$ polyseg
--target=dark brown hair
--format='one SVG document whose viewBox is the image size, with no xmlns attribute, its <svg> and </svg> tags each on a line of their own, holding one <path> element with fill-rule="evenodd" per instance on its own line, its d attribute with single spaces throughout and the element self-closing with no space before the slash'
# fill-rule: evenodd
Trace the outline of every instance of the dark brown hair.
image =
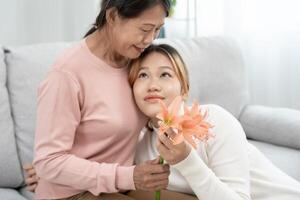
<svg viewBox="0 0 300 200">
<path fill-rule="evenodd" d="M 116 9 L 120 17 L 125 18 L 123 19 L 133 18 L 137 17 L 146 10 L 151 8 L 159 4 L 161 4 L 165 10 L 166 12 L 166 17 L 167 15 L 168 17 L 171 6 L 170 0 L 102 0 L 100 13 L 98 15 L 95 22 L 93 23 L 93 27 L 86 33 L 84 37 L 86 37 L 94 32 L 98 29 L 101 29 L 106 23 L 106 17 L 105 17 L 107 9 L 114 8 Z"/>
</svg>

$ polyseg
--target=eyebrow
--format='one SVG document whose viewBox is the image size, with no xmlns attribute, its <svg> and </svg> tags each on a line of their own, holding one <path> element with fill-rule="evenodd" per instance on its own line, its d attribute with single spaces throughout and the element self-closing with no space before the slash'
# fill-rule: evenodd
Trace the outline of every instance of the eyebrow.
<svg viewBox="0 0 300 200">
<path fill-rule="evenodd" d="M 142 25 L 149 25 L 153 27 L 157 26 L 154 24 L 149 23 L 145 23 L 145 24 Z M 162 27 L 164 24 L 164 23 L 160 25 L 157 27 Z"/>
<path fill-rule="evenodd" d="M 168 69 L 174 71 L 172 67 L 168 66 L 159 66 L 159 68 Z M 148 69 L 150 67 L 144 66 L 139 68 L 141 69 L 140 70 L 144 69 Z"/>
</svg>

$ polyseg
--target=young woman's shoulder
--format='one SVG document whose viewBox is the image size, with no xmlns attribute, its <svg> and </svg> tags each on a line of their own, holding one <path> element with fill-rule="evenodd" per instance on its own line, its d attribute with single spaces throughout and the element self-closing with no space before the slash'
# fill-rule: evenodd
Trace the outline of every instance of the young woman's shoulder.
<svg viewBox="0 0 300 200">
<path fill-rule="evenodd" d="M 218 105 L 214 104 L 205 104 L 207 105 L 202 105 L 200 108 L 202 113 L 207 112 L 208 114 L 207 120 L 213 127 L 212 131 L 215 136 L 215 139 L 220 138 L 218 139 L 225 138 L 229 138 L 233 137 L 240 138 L 245 138 L 245 134 L 241 125 L 237 119 L 228 111 L 222 107 Z"/>
<path fill-rule="evenodd" d="M 200 109 L 202 113 L 206 112 L 208 113 L 208 117 L 209 119 L 218 120 L 223 120 L 221 121 L 228 120 L 236 120 L 236 118 L 228 111 L 224 108 L 216 104 L 205 104 L 200 106 Z"/>
</svg>

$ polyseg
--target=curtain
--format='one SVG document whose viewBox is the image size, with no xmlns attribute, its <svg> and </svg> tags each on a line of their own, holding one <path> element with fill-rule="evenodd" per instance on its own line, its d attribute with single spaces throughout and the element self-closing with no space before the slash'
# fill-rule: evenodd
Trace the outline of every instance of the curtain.
<svg viewBox="0 0 300 200">
<path fill-rule="evenodd" d="M 196 25 L 195 25 L 197 36 L 223 35 L 232 37 L 236 39 L 241 47 L 247 69 L 252 104 L 260 104 L 269 106 L 294 108 L 300 110 L 300 11 L 299 13 L 300 4 L 300 0 L 200 0 L 196 0 Z"/>
<path fill-rule="evenodd" d="M 83 36 L 95 19 L 99 8 L 99 0 L 23 0 L 4 0 L 0 2 L 0 45 L 21 45 L 45 42 L 70 41 L 78 40 L 83 37 Z"/>
</svg>

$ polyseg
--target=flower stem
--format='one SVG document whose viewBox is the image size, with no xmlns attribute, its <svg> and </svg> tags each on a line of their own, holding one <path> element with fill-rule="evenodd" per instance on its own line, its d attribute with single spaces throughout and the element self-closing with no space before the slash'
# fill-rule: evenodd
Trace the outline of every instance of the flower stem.
<svg viewBox="0 0 300 200">
<path fill-rule="evenodd" d="M 159 191 L 156 191 L 155 196 L 155 200 L 160 200 L 161 193 L 160 189 Z"/>
<path fill-rule="evenodd" d="M 159 156 L 159 164 L 163 164 L 164 162 L 164 160 L 162 156 Z"/>
<path fill-rule="evenodd" d="M 157 190 L 159 191 L 156 191 L 155 196 L 155 200 L 160 200 L 161 194 L 161 190 Z M 159 156 L 159 164 L 163 164 L 164 162 L 164 160 L 162 156 Z"/>
</svg>

